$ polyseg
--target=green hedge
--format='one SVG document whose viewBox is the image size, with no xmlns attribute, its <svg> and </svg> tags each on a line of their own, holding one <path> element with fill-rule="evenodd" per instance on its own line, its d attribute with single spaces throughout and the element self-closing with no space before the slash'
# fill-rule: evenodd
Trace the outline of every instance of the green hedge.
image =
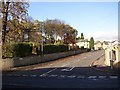
<svg viewBox="0 0 120 90">
<path fill-rule="evenodd" d="M 23 57 L 28 56 L 32 54 L 32 44 L 30 43 L 17 43 L 19 44 L 15 44 L 14 49 L 14 57 Z"/>
<path fill-rule="evenodd" d="M 14 43 L 12 44 L 6 44 L 3 49 L 3 55 L 2 53 L 3 58 L 7 58 L 18 57 L 24 57 L 32 54 L 32 43 Z"/>
<path fill-rule="evenodd" d="M 43 54 L 48 54 L 55 53 L 68 51 L 68 45 L 58 45 L 50 44 L 46 44 L 45 46 L 44 44 L 43 50 Z M 41 48 L 38 50 L 37 48 L 37 54 L 41 54 Z M 40 45 L 40 47 L 41 47 L 41 46 Z"/>
<path fill-rule="evenodd" d="M 6 44 L 3 50 L 3 57 L 6 58 L 20 57 L 24 57 L 27 56 L 32 55 L 32 43 L 28 43 L 27 42 L 23 43 L 20 43 Z M 62 52 L 68 51 L 68 45 L 58 45 L 50 44 L 46 44 L 45 46 L 44 44 L 43 50 L 43 54 L 48 54 Z M 34 47 L 36 48 L 36 51 L 39 56 L 41 53 L 41 46 L 38 44 L 37 43 Z"/>
</svg>

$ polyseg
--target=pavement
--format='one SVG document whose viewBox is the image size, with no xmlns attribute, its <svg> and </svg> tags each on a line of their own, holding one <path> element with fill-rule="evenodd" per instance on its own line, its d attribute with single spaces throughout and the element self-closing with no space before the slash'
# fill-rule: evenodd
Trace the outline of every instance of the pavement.
<svg viewBox="0 0 120 90">
<path fill-rule="evenodd" d="M 23 66 L 19 67 L 10 68 L 7 70 L 4 71 L 13 71 L 26 70 L 31 70 L 36 67 L 40 67 L 48 65 L 56 61 L 52 61 L 50 62 L 49 62 L 37 64 L 27 66 Z M 95 68 L 104 67 L 108 67 L 104 62 L 105 59 L 103 54 L 102 56 L 93 61 L 90 66 Z M 108 69 L 110 69 L 109 67 Z"/>
<path fill-rule="evenodd" d="M 105 61 L 105 58 L 104 53 L 102 56 L 93 61 L 90 65 L 92 68 L 99 70 L 107 71 L 111 71 L 111 70 L 110 66 L 107 66 L 104 61 Z M 38 67 L 42 66 L 40 67 L 51 64 L 53 61 L 52 61 L 50 62 L 49 62 L 37 64 L 26 66 L 19 67 L 11 68 L 8 70 L 5 71 L 13 71 L 26 70 L 31 70 L 36 67 Z M 105 67 L 105 69 L 102 68 Z"/>
<path fill-rule="evenodd" d="M 107 66 L 104 61 L 105 61 L 105 58 L 103 54 L 101 57 L 96 60 L 92 63 L 92 66 L 100 67 L 104 67 Z"/>
<path fill-rule="evenodd" d="M 118 68 L 114 68 L 114 66 L 111 70 L 111 66 L 106 65 L 105 62 L 105 56 L 103 54 L 101 57 L 94 61 L 92 63 L 90 66 L 95 69 L 99 71 L 107 72 L 111 72 L 115 73 L 113 72 L 118 73 L 119 76 L 120 74 L 120 70 Z"/>
</svg>

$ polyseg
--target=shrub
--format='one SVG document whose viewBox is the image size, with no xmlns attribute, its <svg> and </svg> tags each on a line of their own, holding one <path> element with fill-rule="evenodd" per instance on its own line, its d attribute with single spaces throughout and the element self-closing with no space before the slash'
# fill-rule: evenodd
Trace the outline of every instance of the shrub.
<svg viewBox="0 0 120 90">
<path fill-rule="evenodd" d="M 14 57 L 24 57 L 32 54 L 32 44 L 30 43 L 17 43 L 16 45 L 15 43 L 14 50 Z"/>
<path fill-rule="evenodd" d="M 2 49 L 2 58 L 12 58 L 13 56 L 14 48 L 14 44 L 5 44 Z"/>
<path fill-rule="evenodd" d="M 27 56 L 32 54 L 32 44 L 30 43 L 13 43 L 11 44 L 6 44 L 3 49 L 2 57 L 5 58 L 19 57 L 22 57 Z"/>
<path fill-rule="evenodd" d="M 89 47 L 87 50 L 88 52 L 92 50 L 90 49 Z"/>
<path fill-rule="evenodd" d="M 61 52 L 68 51 L 68 45 L 57 45 L 51 44 L 47 44 L 43 46 L 43 53 L 46 54 L 56 53 Z M 39 50 L 37 47 L 37 54 L 41 54 L 41 45 Z"/>
</svg>

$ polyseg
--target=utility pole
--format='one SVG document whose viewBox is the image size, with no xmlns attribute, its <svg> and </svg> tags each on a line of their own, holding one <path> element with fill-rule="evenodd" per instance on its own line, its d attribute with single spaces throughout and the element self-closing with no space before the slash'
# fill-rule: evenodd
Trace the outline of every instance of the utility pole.
<svg viewBox="0 0 120 90">
<path fill-rule="evenodd" d="M 41 46 L 41 56 L 43 56 L 43 47 L 44 41 L 43 37 L 44 29 L 44 22 L 41 22 L 41 31 L 42 35 Z"/>
</svg>

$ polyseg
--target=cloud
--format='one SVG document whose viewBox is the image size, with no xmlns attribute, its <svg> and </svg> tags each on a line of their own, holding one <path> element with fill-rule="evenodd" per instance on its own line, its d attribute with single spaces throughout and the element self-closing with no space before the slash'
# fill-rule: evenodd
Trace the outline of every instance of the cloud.
<svg viewBox="0 0 120 90">
<path fill-rule="evenodd" d="M 86 39 L 87 38 L 93 37 L 95 40 L 95 41 L 99 40 L 100 41 L 109 41 L 118 40 L 118 32 L 114 31 L 105 32 L 101 31 L 95 31 L 97 32 L 93 32 L 85 35 Z"/>
</svg>

